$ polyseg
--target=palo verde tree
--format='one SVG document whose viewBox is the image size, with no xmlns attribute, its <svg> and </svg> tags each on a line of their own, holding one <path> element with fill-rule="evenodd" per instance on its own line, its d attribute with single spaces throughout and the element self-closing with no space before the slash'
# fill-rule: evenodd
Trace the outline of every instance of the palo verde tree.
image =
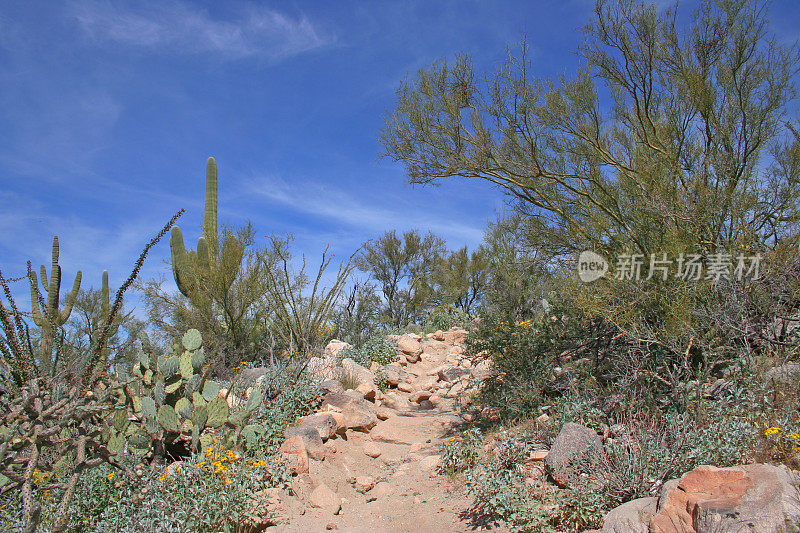
<svg viewBox="0 0 800 533">
<path fill-rule="evenodd" d="M 410 321 L 419 318 L 429 303 L 432 295 L 432 277 L 440 258 L 445 252 L 445 241 L 429 232 L 424 236 L 417 230 L 405 231 L 400 238 L 395 231 L 387 232 L 377 240 L 367 241 L 357 259 L 357 268 L 369 274 L 381 290 L 385 303 L 383 315 L 388 324 L 397 327 L 404 326 Z"/>
<path fill-rule="evenodd" d="M 794 98 L 798 53 L 768 36 L 765 5 L 743 0 L 703 1 L 686 24 L 679 24 L 675 11 L 632 0 L 599 1 L 579 52 L 582 62 L 576 74 L 553 80 L 537 77 L 524 44 L 495 71 L 482 75 L 467 56 L 440 61 L 400 84 L 394 109 L 388 115 L 380 138 L 386 155 L 404 164 L 411 183 L 431 183 L 444 178 L 481 178 L 504 190 L 524 217 L 538 249 L 548 257 L 574 260 L 579 251 L 592 249 L 611 259 L 621 254 L 721 254 L 761 253 L 766 256 L 796 250 L 800 203 L 800 133 L 788 109 Z M 673 354 L 695 351 L 714 352 L 719 339 L 713 324 L 699 322 L 699 317 L 715 315 L 717 288 L 704 280 L 694 283 L 658 278 L 643 282 L 608 279 L 590 286 L 573 287 L 584 310 L 604 317 L 638 341 L 661 344 Z M 786 306 L 797 307 L 797 298 Z"/>
</svg>

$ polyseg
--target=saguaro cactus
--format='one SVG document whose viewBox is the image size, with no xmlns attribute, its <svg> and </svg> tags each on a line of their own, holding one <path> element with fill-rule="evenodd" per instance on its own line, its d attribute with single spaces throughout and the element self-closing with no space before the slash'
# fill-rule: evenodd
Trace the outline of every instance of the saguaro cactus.
<svg viewBox="0 0 800 533">
<path fill-rule="evenodd" d="M 79 270 L 75 278 L 72 289 L 66 297 L 63 309 L 59 309 L 61 278 L 61 268 L 58 263 L 59 255 L 59 248 L 58 237 L 54 235 L 52 249 L 52 260 L 50 276 L 48 281 L 46 267 L 41 264 L 40 271 L 41 284 L 47 294 L 45 299 L 38 288 L 37 275 L 29 269 L 29 279 L 31 291 L 32 318 L 34 322 L 41 330 L 40 350 L 41 356 L 48 361 L 52 355 L 53 341 L 57 329 L 67 322 L 80 289 L 82 274 Z"/>
<path fill-rule="evenodd" d="M 216 162 L 212 156 L 207 159 L 206 176 L 206 193 L 203 230 L 198 242 L 196 251 L 186 249 L 180 228 L 176 225 L 172 228 L 170 241 L 174 279 L 181 293 L 195 301 L 199 294 L 203 280 L 207 280 L 211 274 L 220 274 L 219 280 L 227 291 L 236 277 L 230 273 L 238 270 L 242 262 L 243 248 L 235 237 L 228 236 L 220 249 L 218 245 L 219 237 L 217 227 L 218 186 Z"/>
</svg>

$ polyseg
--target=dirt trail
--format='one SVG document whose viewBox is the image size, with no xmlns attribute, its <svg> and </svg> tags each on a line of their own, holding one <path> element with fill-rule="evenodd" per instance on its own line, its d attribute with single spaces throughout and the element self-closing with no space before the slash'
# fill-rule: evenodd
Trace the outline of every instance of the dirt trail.
<svg viewBox="0 0 800 533">
<path fill-rule="evenodd" d="M 281 498 L 282 516 L 280 525 L 270 527 L 266 531 L 297 532 L 313 532 L 331 530 L 351 532 L 432 532 L 509 531 L 501 525 L 481 523 L 470 511 L 473 500 L 464 487 L 437 472 L 441 444 L 456 434 L 455 428 L 463 422 L 456 408 L 457 398 L 446 398 L 449 385 L 435 392 L 432 405 L 423 402 L 422 406 L 408 400 L 412 393 L 393 389 L 384 399 L 382 407 L 391 416 L 367 432 L 347 431 L 346 436 L 329 440 L 326 446 L 335 448 L 335 452 L 328 451 L 323 461 L 311 461 L 309 473 L 296 476 L 292 487 L 295 497 Z M 422 344 L 424 351 L 419 362 L 407 364 L 404 369 L 408 374 L 407 382 L 415 391 L 435 381 L 436 368 L 460 362 L 459 349 L 449 342 L 426 340 Z M 341 500 L 341 511 L 337 514 L 307 504 L 309 494 L 321 483 L 332 489 Z M 353 478 L 370 477 L 375 481 L 375 486 L 362 494 Z"/>
</svg>

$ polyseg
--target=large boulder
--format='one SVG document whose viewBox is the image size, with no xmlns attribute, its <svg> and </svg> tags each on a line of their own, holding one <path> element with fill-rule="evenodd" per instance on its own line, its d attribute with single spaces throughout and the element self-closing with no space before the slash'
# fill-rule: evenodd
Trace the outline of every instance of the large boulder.
<svg viewBox="0 0 800 533">
<path fill-rule="evenodd" d="M 471 374 L 470 370 L 461 367 L 457 367 L 453 366 L 439 371 L 438 374 L 439 379 L 447 382 L 454 383 L 462 379 L 468 378 Z"/>
<path fill-rule="evenodd" d="M 338 514 L 341 508 L 341 500 L 333 490 L 323 483 L 320 483 L 310 494 L 308 501 L 311 506 L 323 509 L 335 515 Z"/>
<path fill-rule="evenodd" d="M 298 436 L 302 439 L 306 452 L 311 459 L 318 460 L 322 460 L 325 455 L 325 450 L 322 439 L 317 429 L 309 425 L 300 425 L 286 428 L 283 435 L 288 439 Z"/>
<path fill-rule="evenodd" d="M 287 439 L 281 446 L 280 451 L 291 472 L 297 474 L 307 473 L 309 470 L 309 459 L 302 437 L 298 436 L 294 436 Z"/>
<path fill-rule="evenodd" d="M 343 341 L 336 339 L 332 339 L 326 346 L 324 350 L 324 359 L 335 359 L 339 357 L 342 353 L 347 350 L 352 349 L 352 345 Z"/>
<path fill-rule="evenodd" d="M 545 461 L 546 469 L 555 482 L 561 487 L 565 487 L 578 475 L 595 465 L 603 452 L 601 437 L 594 430 L 575 423 L 566 423 L 562 427 L 552 445 Z"/>
<path fill-rule="evenodd" d="M 765 464 L 751 464 L 726 468 L 718 468 L 711 466 L 701 466 L 684 475 L 677 483 L 671 482 L 663 486 L 657 513 L 650 521 L 650 533 L 709 533 L 723 531 L 773 532 L 786 531 L 789 524 L 796 524 L 800 517 L 800 500 L 798 496 L 797 480 L 787 469 Z"/>
<path fill-rule="evenodd" d="M 268 371 L 267 367 L 256 367 L 252 368 L 246 368 L 242 370 L 239 376 L 239 380 L 249 385 L 261 386 L 265 382 Z"/>
<path fill-rule="evenodd" d="M 375 375 L 371 371 L 355 362 L 353 359 L 347 358 L 342 360 L 341 365 L 346 375 L 355 380 L 357 385 L 368 383 L 374 383 L 375 379 Z"/>
<path fill-rule="evenodd" d="M 341 413 L 344 424 L 346 428 L 355 430 L 366 431 L 375 426 L 378 422 L 374 405 L 366 400 L 352 397 L 346 394 L 336 393 L 329 393 L 323 398 L 322 407 L 323 410 L 330 410 Z"/>
<path fill-rule="evenodd" d="M 649 533 L 649 524 L 652 517 L 656 513 L 658 498 L 654 497 L 647 497 L 629 501 L 611 510 L 604 519 L 602 533 Z"/>
<path fill-rule="evenodd" d="M 408 373 L 401 369 L 400 367 L 392 365 L 378 366 L 375 372 L 384 376 L 388 385 L 392 387 L 397 387 L 400 382 L 407 381 L 409 377 Z"/>
<path fill-rule="evenodd" d="M 418 335 L 406 334 L 401 336 L 397 341 L 398 348 L 407 356 L 418 357 L 422 352 L 422 348 Z"/>
<path fill-rule="evenodd" d="M 460 328 L 455 327 L 450 330 L 446 332 L 443 332 L 443 337 L 444 342 L 454 345 L 459 345 L 464 343 L 469 332 Z"/>
<path fill-rule="evenodd" d="M 316 413 L 303 418 L 299 420 L 299 425 L 311 427 L 316 430 L 320 437 L 323 441 L 333 437 L 340 431 L 340 428 L 334 417 L 329 413 Z"/>
<path fill-rule="evenodd" d="M 485 359 L 471 369 L 470 374 L 472 378 L 477 381 L 482 381 L 493 377 L 495 373 L 492 367 L 492 363 L 490 359 Z"/>
</svg>

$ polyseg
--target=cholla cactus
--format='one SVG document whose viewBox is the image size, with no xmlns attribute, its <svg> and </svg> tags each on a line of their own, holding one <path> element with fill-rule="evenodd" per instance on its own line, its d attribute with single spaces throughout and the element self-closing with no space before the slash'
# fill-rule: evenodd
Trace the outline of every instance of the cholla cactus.
<svg viewBox="0 0 800 533">
<path fill-rule="evenodd" d="M 107 445 L 106 437 L 109 429 L 108 412 L 113 402 L 111 394 L 114 389 L 107 385 L 99 386 L 94 390 L 85 390 L 74 386 L 68 389 L 62 385 L 55 384 L 48 378 L 38 378 L 30 381 L 2 407 L 3 415 L 0 419 L 0 495 L 19 489 L 22 497 L 22 515 L 27 533 L 37 531 L 41 516 L 41 508 L 33 494 L 34 488 L 45 491 L 59 489 L 64 491 L 52 528 L 53 532 L 64 531 L 68 523 L 70 503 L 81 473 L 106 462 L 131 474 L 127 469 L 114 458 L 114 453 Z"/>
</svg>

